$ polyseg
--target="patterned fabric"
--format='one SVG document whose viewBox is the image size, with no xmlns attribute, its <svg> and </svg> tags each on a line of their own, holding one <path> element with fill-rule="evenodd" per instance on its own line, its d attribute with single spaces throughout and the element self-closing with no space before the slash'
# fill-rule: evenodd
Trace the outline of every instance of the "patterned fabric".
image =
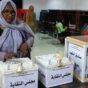
<svg viewBox="0 0 88 88">
<path fill-rule="evenodd" d="M 16 7 L 13 1 L 9 0 L 2 0 L 0 3 L 0 25 L 4 26 L 5 28 L 4 27 L 3 32 L 1 36 L 0 37 L 0 52 L 1 50 L 0 56 L 2 53 L 3 52 L 9 52 L 13 51 L 13 52 L 17 53 L 17 51 L 22 43 L 23 41 L 23 39 L 22 34 L 23 36 L 27 34 L 28 35 L 30 35 L 28 37 L 32 36 L 33 38 L 34 36 L 34 34 L 29 26 L 25 23 L 21 21 L 18 21 L 18 23 L 16 22 L 17 20 L 17 16 L 15 16 L 15 18 L 11 24 L 7 23 L 3 17 L 1 13 L 4 9 L 8 2 L 10 2 L 16 14 L 17 14 Z M 22 32 L 25 31 L 25 32 L 23 35 Z M 31 42 L 31 40 L 28 41 Z"/>
</svg>

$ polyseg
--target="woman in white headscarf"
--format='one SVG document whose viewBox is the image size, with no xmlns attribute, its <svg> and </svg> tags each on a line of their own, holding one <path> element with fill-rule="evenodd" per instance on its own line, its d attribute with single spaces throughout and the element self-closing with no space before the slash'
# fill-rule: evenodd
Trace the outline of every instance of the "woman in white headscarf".
<svg viewBox="0 0 88 88">
<path fill-rule="evenodd" d="M 34 38 L 34 34 L 27 24 L 26 23 L 17 21 L 17 14 L 16 7 L 13 1 L 9 0 L 2 0 L 0 3 L 0 60 L 5 60 L 10 59 L 14 57 L 24 57 L 24 56 L 26 57 L 28 53 L 30 47 L 32 46 Z"/>
</svg>

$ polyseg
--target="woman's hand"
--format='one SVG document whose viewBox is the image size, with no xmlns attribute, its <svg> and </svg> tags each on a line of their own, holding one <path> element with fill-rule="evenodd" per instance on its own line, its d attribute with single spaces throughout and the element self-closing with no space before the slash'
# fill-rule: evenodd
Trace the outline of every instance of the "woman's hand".
<svg viewBox="0 0 88 88">
<path fill-rule="evenodd" d="M 27 43 L 23 43 L 20 48 L 20 52 L 24 53 L 25 54 L 29 53 L 28 52 L 28 47 Z"/>
<path fill-rule="evenodd" d="M 9 59 L 10 59 L 14 56 L 17 55 L 13 52 L 7 52 L 4 57 L 6 60 Z"/>
<path fill-rule="evenodd" d="M 0 25 L 0 29 L 5 29 L 7 27 Z"/>
</svg>

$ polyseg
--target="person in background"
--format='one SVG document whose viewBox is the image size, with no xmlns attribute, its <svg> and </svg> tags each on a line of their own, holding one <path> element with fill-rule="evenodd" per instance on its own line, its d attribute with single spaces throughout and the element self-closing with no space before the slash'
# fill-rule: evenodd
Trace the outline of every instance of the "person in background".
<svg viewBox="0 0 88 88">
<path fill-rule="evenodd" d="M 69 31 L 68 30 L 67 26 L 64 27 L 64 24 L 62 19 L 58 20 L 60 21 L 56 21 L 56 30 L 58 34 L 58 38 L 59 38 L 61 43 L 63 44 L 65 41 L 65 37 L 70 35 Z"/>
<path fill-rule="evenodd" d="M 22 21 L 18 21 L 17 18 L 17 12 L 15 3 L 11 0 L 4 0 L 0 1 L 0 60 L 5 61 L 9 59 L 22 57 L 27 57 L 28 55 L 29 53 L 30 55 L 30 49 L 33 43 L 34 39 L 34 34 L 31 29 L 27 24 Z"/>
<path fill-rule="evenodd" d="M 56 21 L 56 26 L 58 33 L 60 33 L 64 32 L 67 28 L 66 26 L 64 29 L 64 26 L 62 22 L 60 22 Z"/>
<path fill-rule="evenodd" d="M 36 15 L 34 11 L 34 7 L 32 5 L 30 6 L 29 7 L 26 17 L 26 22 L 32 30 L 34 32 L 36 32 Z"/>
</svg>

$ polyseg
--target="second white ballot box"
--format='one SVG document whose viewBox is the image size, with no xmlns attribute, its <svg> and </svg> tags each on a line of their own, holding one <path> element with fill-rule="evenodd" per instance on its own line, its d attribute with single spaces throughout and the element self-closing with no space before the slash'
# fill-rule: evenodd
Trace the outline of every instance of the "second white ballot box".
<svg viewBox="0 0 88 88">
<path fill-rule="evenodd" d="M 70 36 L 72 37 L 67 37 L 65 40 L 65 56 L 68 56 L 66 57 L 70 58 L 74 60 L 74 74 L 76 78 L 82 82 L 88 82 L 88 36 Z"/>
<path fill-rule="evenodd" d="M 29 58 L 19 58 L 15 59 L 12 59 L 8 61 L 4 62 L 0 61 L 0 88 L 38 88 L 38 66 L 32 62 Z"/>
<path fill-rule="evenodd" d="M 45 55 L 37 56 L 36 59 L 36 63 L 38 64 L 39 72 L 39 79 L 44 85 L 44 86 L 48 88 L 48 87 L 52 87 L 64 84 L 69 83 L 73 81 L 73 62 L 72 62 L 69 60 L 67 59 L 69 58 L 63 57 L 63 59 L 58 57 L 60 55 L 58 54 L 47 54 L 49 55 Z"/>
</svg>

